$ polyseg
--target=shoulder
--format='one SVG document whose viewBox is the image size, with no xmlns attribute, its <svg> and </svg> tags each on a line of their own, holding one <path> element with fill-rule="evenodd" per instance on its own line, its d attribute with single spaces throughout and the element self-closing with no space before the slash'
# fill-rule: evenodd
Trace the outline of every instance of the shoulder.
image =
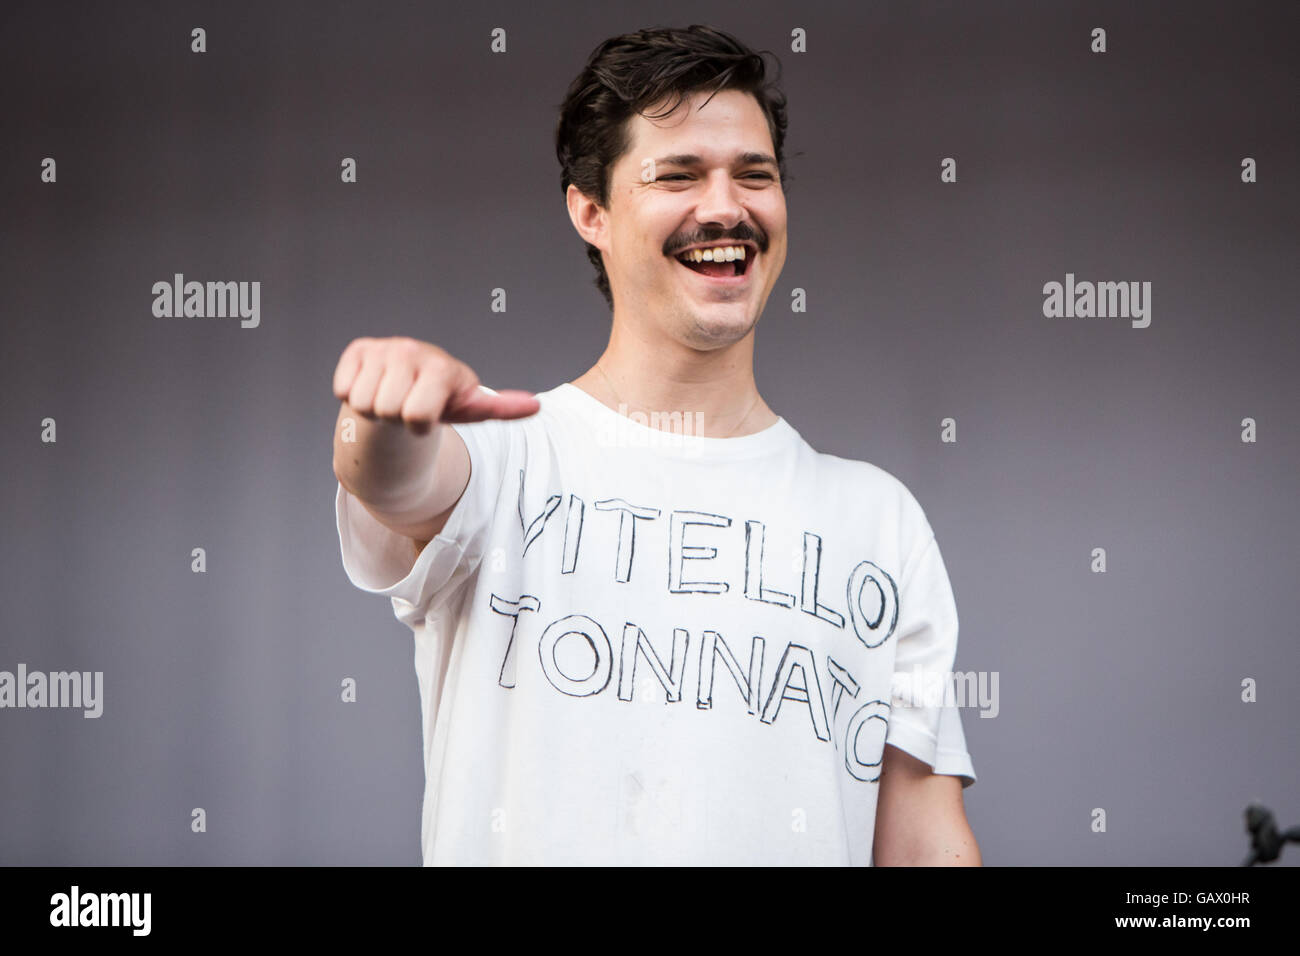
<svg viewBox="0 0 1300 956">
<path fill-rule="evenodd" d="M 847 458 L 809 449 L 809 453 L 815 456 L 820 479 L 842 490 L 852 500 L 878 514 L 883 511 L 897 517 L 901 525 L 920 534 L 931 534 L 929 523 L 922 505 L 903 480 L 891 472 L 869 461 Z"/>
<path fill-rule="evenodd" d="M 890 561 L 900 583 L 906 581 L 929 543 L 935 536 L 925 510 L 906 483 L 895 474 L 869 461 L 842 457 L 822 452 L 810 452 L 816 456 L 817 497 L 834 515 L 836 526 L 848 529 L 865 545 L 869 542 L 883 560 Z"/>
</svg>

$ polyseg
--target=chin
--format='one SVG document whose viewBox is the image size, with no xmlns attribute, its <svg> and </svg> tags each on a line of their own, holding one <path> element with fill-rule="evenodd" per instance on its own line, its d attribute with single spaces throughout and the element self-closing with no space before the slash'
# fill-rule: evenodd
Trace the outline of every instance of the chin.
<svg viewBox="0 0 1300 956">
<path fill-rule="evenodd" d="M 742 339 L 751 332 L 757 321 L 757 316 L 749 314 L 748 303 L 738 304 L 734 307 L 702 312 L 690 311 L 688 315 L 687 328 L 688 337 L 693 343 L 713 347 L 729 345 Z"/>
</svg>

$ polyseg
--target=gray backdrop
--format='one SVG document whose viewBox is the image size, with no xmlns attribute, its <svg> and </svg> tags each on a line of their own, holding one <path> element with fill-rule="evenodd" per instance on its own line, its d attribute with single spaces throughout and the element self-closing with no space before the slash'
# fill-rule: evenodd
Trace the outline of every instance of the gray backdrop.
<svg viewBox="0 0 1300 956">
<path fill-rule="evenodd" d="M 563 90 L 601 39 L 639 27 L 707 21 L 780 56 L 790 108 L 790 256 L 758 329 L 757 376 L 766 400 L 819 450 L 873 462 L 903 479 L 926 509 L 943 549 L 961 615 L 958 669 L 999 672 L 1000 714 L 963 713 L 978 780 L 964 798 L 987 864 L 1237 864 L 1247 852 L 1241 810 L 1255 798 L 1300 825 L 1297 678 L 1297 236 L 1296 5 L 1289 3 L 710 4 L 671 2 L 627 14 L 595 4 L 494 4 L 12 4 L 0 6 L 5 420 L 0 669 L 104 671 L 104 716 L 94 721 L 73 710 L 0 710 L 0 862 L 26 864 L 417 864 L 423 768 L 411 637 L 385 601 L 352 588 L 340 564 L 333 511 L 331 371 L 344 345 L 355 336 L 409 334 L 442 344 L 494 386 L 545 390 L 588 369 L 605 344 L 609 318 L 563 206 L 551 136 Z M 261 321 L 154 318 L 152 284 L 180 272 L 195 280 L 261 281 Z M 1152 322 L 1043 316 L 1043 285 L 1078 279 L 1152 282 Z M 357 158 L 358 183 L 340 183 L 341 158 Z M 942 158 L 958 160 L 958 182 L 939 182 Z M 357 679 L 358 702 L 339 702 L 342 678 Z M 1089 52 L 1092 28 L 1106 28 L 1108 52 Z M 509 291 L 507 314 L 488 308 L 495 286 Z M 189 51 L 194 26 L 207 29 L 207 53 Z M 1258 162 L 1258 183 L 1241 182 L 1242 158 Z M 207 810 L 207 833 L 191 833 L 192 808 Z M 489 51 L 494 27 L 506 30 L 508 53 Z M 207 550 L 207 573 L 191 572 L 192 548 Z M 808 312 L 790 311 L 792 289 L 807 290 Z M 1107 573 L 1091 571 L 1092 549 L 1106 548 Z M 41 182 L 43 158 L 57 160 L 57 182 Z M 807 30 L 807 53 L 789 51 L 796 28 Z M 1241 441 L 1243 418 L 1256 420 L 1258 442 Z M 957 421 L 957 442 L 940 441 L 943 419 Z M 41 441 L 43 419 L 57 421 L 57 443 Z M 1092 832 L 1093 808 L 1107 811 L 1106 832 Z M 1257 680 L 1257 702 L 1241 701 L 1245 679 Z"/>
</svg>

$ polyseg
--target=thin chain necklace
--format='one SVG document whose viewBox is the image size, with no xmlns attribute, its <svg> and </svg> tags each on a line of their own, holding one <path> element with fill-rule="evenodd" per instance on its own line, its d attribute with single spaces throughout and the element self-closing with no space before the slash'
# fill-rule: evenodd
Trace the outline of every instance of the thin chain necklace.
<svg viewBox="0 0 1300 956">
<path fill-rule="evenodd" d="M 745 414 L 735 427 L 726 435 L 721 437 L 728 438 L 732 436 L 744 423 L 752 412 L 761 397 L 757 394 L 755 399 L 751 404 Z M 626 402 L 623 400 L 607 374 L 597 361 L 596 367 L 600 372 L 621 405 L 628 407 Z"/>
</svg>

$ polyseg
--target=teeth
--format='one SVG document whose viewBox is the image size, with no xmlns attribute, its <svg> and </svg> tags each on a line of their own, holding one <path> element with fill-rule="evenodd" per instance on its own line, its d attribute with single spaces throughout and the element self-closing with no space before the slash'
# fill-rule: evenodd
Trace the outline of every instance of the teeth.
<svg viewBox="0 0 1300 956">
<path fill-rule="evenodd" d="M 727 261 L 742 260 L 746 258 L 747 250 L 746 246 L 720 246 L 702 249 L 697 248 L 680 254 L 678 258 L 699 262 L 706 261 Z"/>
</svg>

